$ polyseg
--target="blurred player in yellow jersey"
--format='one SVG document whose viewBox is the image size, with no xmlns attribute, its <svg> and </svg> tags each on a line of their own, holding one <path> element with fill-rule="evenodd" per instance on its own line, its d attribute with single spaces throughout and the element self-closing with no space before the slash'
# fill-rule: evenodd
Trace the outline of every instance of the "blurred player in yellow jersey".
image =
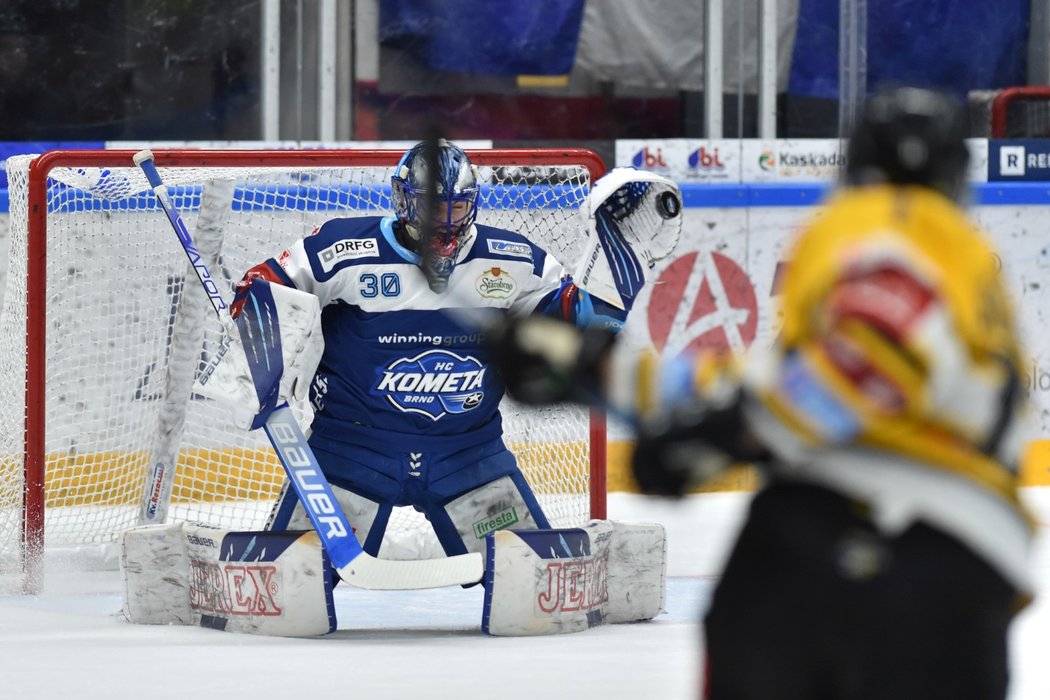
<svg viewBox="0 0 1050 700">
<path fill-rule="evenodd" d="M 678 496 L 734 461 L 759 463 L 764 478 L 714 594 L 705 622 L 705 695 L 713 700 L 839 699 L 864 700 L 1002 700 L 1008 692 L 1008 625 L 1030 595 L 1026 561 L 1034 530 L 1018 499 L 1018 463 L 1026 436 L 1022 360 L 1012 312 L 993 251 L 966 215 L 966 112 L 950 98 L 930 91 L 902 87 L 868 99 L 850 143 L 843 185 L 795 241 L 783 287 L 783 327 L 774 345 L 725 363 L 709 358 L 673 358 L 659 372 L 619 352 L 616 344 L 545 320 L 527 320 L 496 335 L 509 392 L 524 401 L 597 400 L 634 416 L 641 427 L 632 467 L 644 492 Z"/>
</svg>

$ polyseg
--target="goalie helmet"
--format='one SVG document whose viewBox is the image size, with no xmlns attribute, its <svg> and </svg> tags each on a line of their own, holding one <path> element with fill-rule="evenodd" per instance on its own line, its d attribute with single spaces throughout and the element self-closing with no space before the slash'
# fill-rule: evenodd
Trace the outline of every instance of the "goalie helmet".
<svg viewBox="0 0 1050 700">
<path fill-rule="evenodd" d="M 396 215 L 415 250 L 420 255 L 420 265 L 434 291 L 443 291 L 455 266 L 457 256 L 472 234 L 472 227 L 477 215 L 477 205 L 480 190 L 477 183 L 477 172 L 464 150 L 440 138 L 429 155 L 427 142 L 419 143 L 404 154 L 392 177 L 392 198 Z M 431 175 L 428 159 L 433 159 L 436 172 Z"/>
<path fill-rule="evenodd" d="M 968 129 L 968 118 L 963 106 L 949 95 L 921 88 L 905 87 L 878 93 L 866 102 L 848 147 L 845 179 L 848 184 L 857 185 L 885 182 L 926 186 L 936 190 L 957 202 L 965 200 L 967 167 L 969 156 L 965 141 Z"/>
</svg>

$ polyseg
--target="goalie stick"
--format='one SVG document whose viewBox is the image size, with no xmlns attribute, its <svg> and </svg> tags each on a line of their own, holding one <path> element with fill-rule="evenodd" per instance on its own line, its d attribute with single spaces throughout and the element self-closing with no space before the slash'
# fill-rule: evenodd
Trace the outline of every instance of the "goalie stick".
<svg viewBox="0 0 1050 700">
<path fill-rule="evenodd" d="M 428 560 L 389 560 L 373 557 L 361 548 L 290 408 L 284 402 L 268 415 L 263 427 L 291 483 L 341 578 L 354 586 L 378 590 L 415 589 L 477 583 L 483 574 L 483 560 L 479 552 Z M 226 334 L 237 332 L 229 309 L 172 201 L 154 162 L 152 152 L 147 149 L 134 154 L 134 163 L 141 169 L 155 194 L 199 279 Z M 272 346 L 259 349 L 260 357 L 272 353 Z M 253 337 L 265 339 L 265 333 Z"/>
</svg>

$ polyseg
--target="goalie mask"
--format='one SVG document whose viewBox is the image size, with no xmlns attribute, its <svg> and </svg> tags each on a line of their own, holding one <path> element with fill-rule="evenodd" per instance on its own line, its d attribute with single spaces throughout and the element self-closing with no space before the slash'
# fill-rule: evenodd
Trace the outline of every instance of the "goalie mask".
<svg viewBox="0 0 1050 700">
<path fill-rule="evenodd" d="M 392 177 L 392 198 L 396 215 L 413 249 L 420 257 L 420 266 L 434 292 L 444 291 L 456 263 L 457 256 L 472 234 L 472 226 L 476 218 L 479 193 L 476 169 L 462 149 L 442 139 L 437 142 L 433 155 L 427 153 L 427 142 L 417 144 L 403 156 Z M 429 172 L 428 155 L 434 160 L 435 174 Z"/>
</svg>

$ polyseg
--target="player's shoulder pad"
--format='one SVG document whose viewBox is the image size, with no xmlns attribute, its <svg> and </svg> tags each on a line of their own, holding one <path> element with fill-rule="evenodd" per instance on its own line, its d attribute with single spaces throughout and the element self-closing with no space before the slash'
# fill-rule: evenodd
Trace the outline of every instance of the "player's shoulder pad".
<svg viewBox="0 0 1050 700">
<path fill-rule="evenodd" d="M 483 257 L 489 259 L 515 261 L 531 261 L 535 270 L 537 275 L 542 271 L 547 253 L 544 249 L 531 241 L 522 234 L 509 230 L 483 225 L 476 225 L 477 239 L 471 251 L 471 257 Z"/>
</svg>

